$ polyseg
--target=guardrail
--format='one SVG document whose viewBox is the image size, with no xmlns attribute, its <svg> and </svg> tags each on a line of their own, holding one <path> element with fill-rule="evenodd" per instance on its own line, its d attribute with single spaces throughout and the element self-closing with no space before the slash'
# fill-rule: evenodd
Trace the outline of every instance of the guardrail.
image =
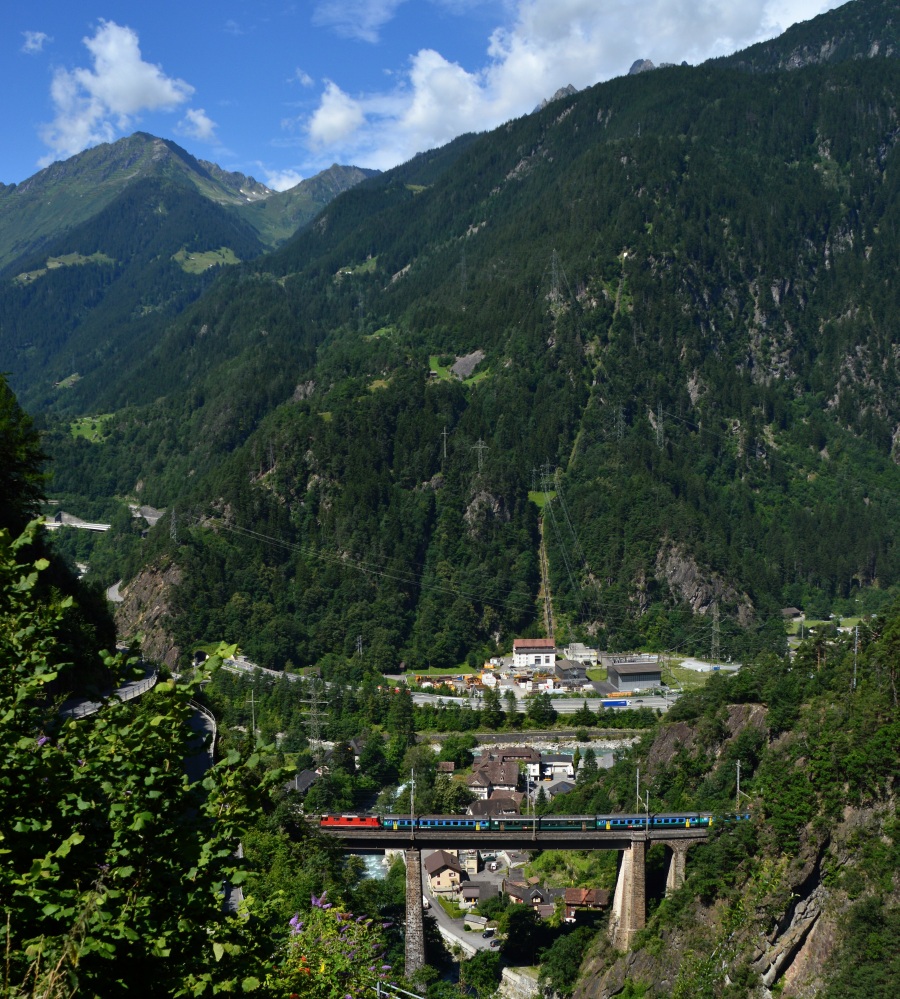
<svg viewBox="0 0 900 999">
<path fill-rule="evenodd" d="M 130 682 L 124 686 L 110 691 L 103 700 L 96 701 L 86 700 L 62 707 L 59 712 L 62 717 L 75 719 L 87 717 L 98 713 L 108 699 L 115 696 L 122 701 L 129 701 L 144 694 L 156 684 L 158 677 L 158 670 L 152 666 L 149 671 L 142 680 Z"/>
<path fill-rule="evenodd" d="M 188 701 L 192 708 L 200 713 L 209 719 L 212 725 L 212 740 L 209 747 L 210 758 L 214 758 L 215 746 L 217 735 L 217 725 L 215 717 L 209 709 L 194 699 L 192 698 Z"/>
</svg>

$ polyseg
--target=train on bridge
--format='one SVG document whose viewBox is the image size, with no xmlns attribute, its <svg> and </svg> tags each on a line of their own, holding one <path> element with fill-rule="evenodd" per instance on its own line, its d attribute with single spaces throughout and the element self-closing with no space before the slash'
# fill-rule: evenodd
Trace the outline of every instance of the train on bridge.
<svg viewBox="0 0 900 999">
<path fill-rule="evenodd" d="M 750 812 L 716 816 L 712 813 L 678 812 L 672 813 L 586 815 L 502 816 L 427 815 L 423 816 L 393 815 L 327 814 L 320 816 L 320 827 L 324 829 L 412 831 L 418 830 L 515 832 L 536 830 L 552 832 L 564 832 L 619 831 L 649 829 L 657 831 L 668 829 L 708 829 L 717 821 L 732 822 L 750 820 Z"/>
</svg>

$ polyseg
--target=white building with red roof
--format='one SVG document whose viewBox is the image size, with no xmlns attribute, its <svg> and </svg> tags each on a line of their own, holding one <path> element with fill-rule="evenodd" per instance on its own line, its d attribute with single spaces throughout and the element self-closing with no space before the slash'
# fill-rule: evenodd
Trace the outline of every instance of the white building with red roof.
<svg viewBox="0 0 900 999">
<path fill-rule="evenodd" d="M 551 638 L 542 638 L 532 639 L 516 638 L 513 644 L 513 665 L 515 669 L 536 669 L 554 671 L 556 656 L 555 640 Z"/>
</svg>

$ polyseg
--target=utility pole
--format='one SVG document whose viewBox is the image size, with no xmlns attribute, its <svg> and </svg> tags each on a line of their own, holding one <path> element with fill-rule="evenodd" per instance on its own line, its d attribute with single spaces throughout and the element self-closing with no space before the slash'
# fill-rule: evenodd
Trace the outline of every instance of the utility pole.
<svg viewBox="0 0 900 999">
<path fill-rule="evenodd" d="M 658 402 L 656 418 L 656 442 L 658 449 L 662 450 L 665 443 L 663 419 L 663 413 L 661 403 Z"/>
<path fill-rule="evenodd" d="M 854 644 L 854 664 L 852 686 L 852 690 L 855 691 L 857 684 L 857 669 L 858 647 L 858 632 L 859 626 L 857 622 L 855 627 Z"/>
<path fill-rule="evenodd" d="M 249 702 L 244 702 L 250 704 L 251 708 L 251 737 L 255 744 L 256 731 L 255 716 L 255 696 L 252 690 L 251 691 Z"/>
<path fill-rule="evenodd" d="M 624 408 L 620 405 L 617 408 L 615 424 L 615 429 L 616 439 L 621 442 L 623 440 L 625 432 Z"/>
<path fill-rule="evenodd" d="M 357 635 L 356 648 L 356 652 L 359 657 L 361 657 L 363 652 L 363 638 L 361 634 Z"/>
<path fill-rule="evenodd" d="M 174 506 L 172 510 L 170 522 L 170 539 L 175 543 L 177 543 L 177 512 Z"/>
<path fill-rule="evenodd" d="M 442 446 L 443 460 L 446 461 L 447 457 L 447 441 L 448 433 L 446 423 L 440 436 L 442 437 Z"/>
</svg>

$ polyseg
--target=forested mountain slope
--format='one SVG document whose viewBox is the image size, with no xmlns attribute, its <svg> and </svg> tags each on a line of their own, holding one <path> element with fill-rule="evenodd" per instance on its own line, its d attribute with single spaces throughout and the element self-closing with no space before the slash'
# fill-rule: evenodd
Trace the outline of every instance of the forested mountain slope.
<svg viewBox="0 0 900 999">
<path fill-rule="evenodd" d="M 895 992 L 898 967 L 896 938 L 900 923 L 900 846 L 897 807 L 897 675 L 900 664 L 900 618 L 897 605 L 885 615 L 863 622 L 857 638 L 825 634 L 802 646 L 791 660 L 767 656 L 730 677 L 714 677 L 704 690 L 685 696 L 635 751 L 595 778 L 583 777 L 576 790 L 553 803 L 552 810 L 574 814 L 633 810 L 636 779 L 649 795 L 651 811 L 704 809 L 733 814 L 739 785 L 741 811 L 749 810 L 750 822 L 720 823 L 709 841 L 689 849 L 684 887 L 665 897 L 666 848 L 656 844 L 647 852 L 648 923 L 635 937 L 628 955 L 615 952 L 602 932 L 585 955 L 575 999 L 608 999 L 612 996 L 714 999 L 781 996 L 832 999 L 857 996 L 885 999 Z"/>
<path fill-rule="evenodd" d="M 124 358 L 143 354 L 164 321 L 170 320 L 201 293 L 221 267 L 251 259 L 288 238 L 339 193 L 375 172 L 337 165 L 285 192 L 273 192 L 252 178 L 197 160 L 173 142 L 138 133 L 115 143 L 98 146 L 44 170 L 19 185 L 0 188 L 0 369 L 8 372 L 21 401 L 30 408 L 77 409 L 79 396 L 95 400 L 99 385 L 115 378 Z M 83 378 L 87 380 L 76 393 L 66 391 Z"/>
<path fill-rule="evenodd" d="M 785 603 L 828 608 L 898 582 L 897 353 L 898 61 L 879 58 L 839 60 L 787 72 L 750 73 L 717 63 L 667 69 L 601 84 L 484 136 L 470 136 L 344 193 L 282 251 L 229 271 L 178 319 L 159 329 L 153 348 L 116 372 L 91 399 L 96 412 L 118 411 L 102 444 L 56 437 L 56 489 L 65 494 L 132 495 L 174 510 L 127 566 L 177 564 L 184 574 L 173 628 L 181 649 L 203 635 L 225 635 L 268 665 L 305 664 L 327 653 L 351 654 L 360 636 L 370 664 L 449 665 L 495 647 L 535 622 L 540 508 L 528 496 L 543 485 L 558 495 L 543 515 L 558 626 L 606 644 L 709 649 L 710 618 L 720 610 L 723 654 L 741 655 L 779 640 L 767 624 Z M 852 56 L 891 21 L 884 4 L 858 2 Z M 447 362 L 478 350 L 485 355 L 465 383 L 444 376 Z M 812 22 L 825 38 L 832 22 Z"/>
</svg>

